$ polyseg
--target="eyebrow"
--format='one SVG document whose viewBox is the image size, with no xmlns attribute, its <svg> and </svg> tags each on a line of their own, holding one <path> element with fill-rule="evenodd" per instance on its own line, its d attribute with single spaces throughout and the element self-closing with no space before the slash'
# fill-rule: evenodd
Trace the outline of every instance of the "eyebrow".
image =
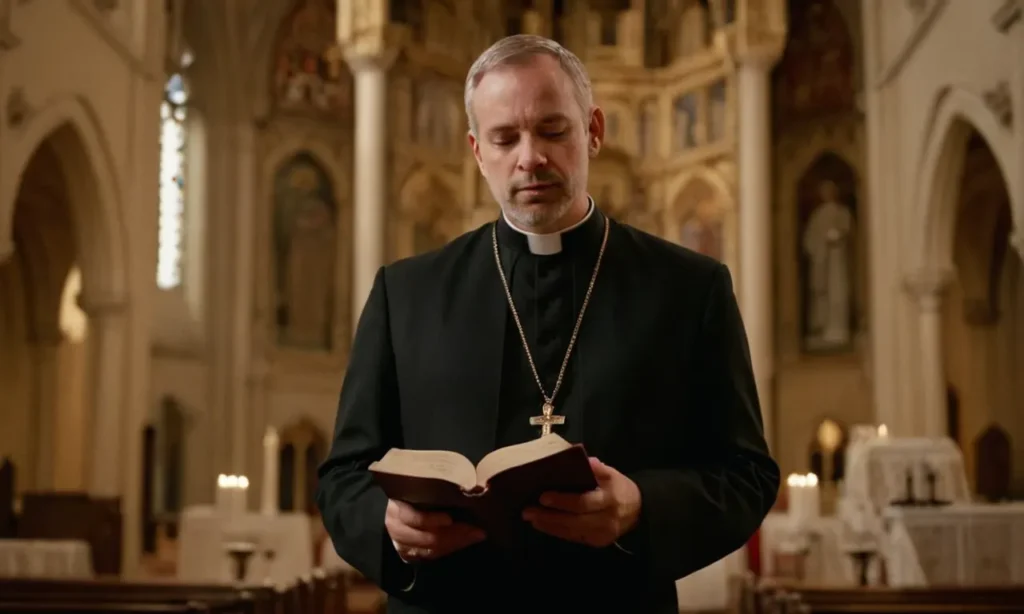
<svg viewBox="0 0 1024 614">
<path fill-rule="evenodd" d="M 553 113 L 544 116 L 536 123 L 540 125 L 549 124 L 560 122 L 569 122 L 569 117 L 561 113 Z M 502 124 L 487 130 L 488 134 L 495 134 L 516 129 L 516 127 L 512 124 Z"/>
</svg>

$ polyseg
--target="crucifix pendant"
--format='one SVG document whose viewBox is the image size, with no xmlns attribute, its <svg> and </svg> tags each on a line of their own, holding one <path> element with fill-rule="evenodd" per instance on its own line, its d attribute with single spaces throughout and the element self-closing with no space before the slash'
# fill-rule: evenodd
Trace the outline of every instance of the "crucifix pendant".
<svg viewBox="0 0 1024 614">
<path fill-rule="evenodd" d="M 565 416 L 559 415 L 554 415 L 554 405 L 550 402 L 545 402 L 542 407 L 542 415 L 529 418 L 531 426 L 541 426 L 541 437 L 551 434 L 552 430 L 552 425 L 563 425 L 565 422 Z"/>
</svg>

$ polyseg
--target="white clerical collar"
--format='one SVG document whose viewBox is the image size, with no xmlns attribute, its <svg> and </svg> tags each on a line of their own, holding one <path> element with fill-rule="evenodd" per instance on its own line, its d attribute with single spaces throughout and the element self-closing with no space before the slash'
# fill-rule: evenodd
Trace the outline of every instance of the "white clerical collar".
<svg viewBox="0 0 1024 614">
<path fill-rule="evenodd" d="M 596 208 L 593 199 L 588 196 L 589 209 L 586 215 L 580 221 L 565 229 L 552 233 L 544 234 L 534 233 L 522 230 L 515 226 L 503 212 L 505 220 L 509 227 L 526 237 L 530 252 L 535 255 L 552 255 L 562 252 L 562 234 L 570 231 L 584 224 L 591 216 Z"/>
</svg>

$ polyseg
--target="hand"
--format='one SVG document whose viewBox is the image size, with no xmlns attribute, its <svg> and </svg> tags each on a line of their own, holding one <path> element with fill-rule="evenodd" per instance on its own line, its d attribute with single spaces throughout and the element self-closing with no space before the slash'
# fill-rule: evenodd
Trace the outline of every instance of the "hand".
<svg viewBox="0 0 1024 614">
<path fill-rule="evenodd" d="M 544 493 L 539 501 L 543 507 L 531 507 L 524 511 L 524 518 L 538 530 L 556 537 L 596 547 L 609 546 L 634 527 L 638 521 L 641 507 L 641 494 L 637 485 L 629 478 L 591 456 L 590 464 L 598 483 L 598 489 L 582 494 Z"/>
<path fill-rule="evenodd" d="M 441 557 L 481 541 L 485 538 L 483 531 L 470 525 L 462 523 L 454 523 L 450 515 L 439 512 L 426 512 L 418 510 L 406 503 L 389 499 L 385 516 L 385 527 L 394 544 L 399 555 L 405 562 L 413 562 Z"/>
</svg>

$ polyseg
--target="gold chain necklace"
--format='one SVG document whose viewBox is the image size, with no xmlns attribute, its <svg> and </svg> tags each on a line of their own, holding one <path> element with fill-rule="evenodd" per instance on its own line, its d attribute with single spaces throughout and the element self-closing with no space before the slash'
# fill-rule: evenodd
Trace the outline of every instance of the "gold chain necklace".
<svg viewBox="0 0 1024 614">
<path fill-rule="evenodd" d="M 554 387 L 550 396 L 545 392 L 544 387 L 531 354 L 525 332 L 517 312 L 503 268 L 500 257 L 497 239 L 497 221 L 492 228 L 492 241 L 495 260 L 509 306 L 519 333 L 523 347 L 534 377 L 543 398 L 542 415 L 530 418 L 530 425 L 541 427 L 541 436 L 550 434 L 552 425 L 564 424 L 565 416 L 554 415 L 554 400 L 562 384 L 569 359 L 577 338 L 601 265 L 609 234 L 609 221 L 606 216 L 601 245 L 591 278 Z"/>
</svg>

